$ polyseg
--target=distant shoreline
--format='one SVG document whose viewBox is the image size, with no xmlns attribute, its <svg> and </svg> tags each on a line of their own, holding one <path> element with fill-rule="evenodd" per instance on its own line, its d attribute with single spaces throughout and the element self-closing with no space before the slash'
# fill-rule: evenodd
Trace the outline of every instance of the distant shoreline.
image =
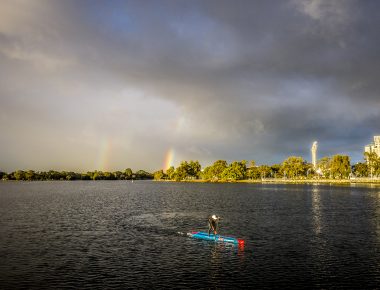
<svg viewBox="0 0 380 290">
<path fill-rule="evenodd" d="M 57 180 L 48 179 L 42 180 L 8 180 L 0 179 L 0 182 L 20 182 L 51 181 L 69 182 L 82 181 L 123 181 L 127 182 L 140 181 L 148 180 L 158 182 L 171 182 L 194 183 L 213 183 L 217 184 L 235 183 L 258 184 L 330 184 L 341 185 L 364 184 L 369 184 L 373 185 L 380 186 L 380 179 L 363 178 L 351 179 L 339 179 L 335 180 L 329 179 L 281 179 L 268 178 L 266 179 L 258 179 L 232 180 L 228 181 L 224 180 L 215 180 L 215 181 L 199 179 L 187 180 L 183 180 L 179 181 L 162 179 L 158 180 L 148 179 L 121 180 L 114 179 L 112 180 L 79 180 L 81 179 L 73 180 L 67 180 L 63 179 Z"/>
<path fill-rule="evenodd" d="M 334 180 L 330 179 L 281 179 L 277 178 L 277 179 L 268 178 L 268 179 L 241 180 L 230 181 L 222 180 L 215 181 L 198 179 L 177 181 L 179 182 L 200 183 L 241 183 L 262 184 L 369 184 L 380 185 L 380 179 L 363 178 L 349 179 L 338 179 Z M 160 182 L 176 182 L 173 180 L 153 180 Z"/>
</svg>

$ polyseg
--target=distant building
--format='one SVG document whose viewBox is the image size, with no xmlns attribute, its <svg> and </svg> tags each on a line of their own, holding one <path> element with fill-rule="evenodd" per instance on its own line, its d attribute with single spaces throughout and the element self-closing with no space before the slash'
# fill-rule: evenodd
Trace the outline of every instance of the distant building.
<svg viewBox="0 0 380 290">
<path fill-rule="evenodd" d="M 317 167 L 317 149 L 318 145 L 317 141 L 314 141 L 311 149 L 312 157 L 312 161 L 313 167 L 316 171 Z"/>
<path fill-rule="evenodd" d="M 364 151 L 369 153 L 374 152 L 379 156 L 380 156 L 380 136 L 374 136 L 374 142 L 370 144 L 365 146 Z"/>
</svg>

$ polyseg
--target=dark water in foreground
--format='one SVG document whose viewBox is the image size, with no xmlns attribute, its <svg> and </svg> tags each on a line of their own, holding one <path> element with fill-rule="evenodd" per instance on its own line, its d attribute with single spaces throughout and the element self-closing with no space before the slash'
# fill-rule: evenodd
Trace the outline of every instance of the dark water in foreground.
<svg viewBox="0 0 380 290">
<path fill-rule="evenodd" d="M 271 185 L 170 183 L 110 181 L 88 182 L 0 182 L 0 289 L 23 288 L 227 288 L 245 287 L 266 288 L 380 288 L 380 188 L 360 187 L 339 187 L 324 185 Z M 207 214 L 217 213 L 224 217 L 220 233 L 246 239 L 245 248 L 190 239 L 177 233 L 195 230 L 206 230 Z"/>
</svg>

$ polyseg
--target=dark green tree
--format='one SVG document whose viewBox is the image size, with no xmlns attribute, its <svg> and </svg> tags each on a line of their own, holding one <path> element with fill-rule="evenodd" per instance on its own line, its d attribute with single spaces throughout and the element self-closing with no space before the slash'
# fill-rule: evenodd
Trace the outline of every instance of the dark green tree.
<svg viewBox="0 0 380 290">
<path fill-rule="evenodd" d="M 177 181 L 179 181 L 186 180 L 188 176 L 189 169 L 189 165 L 187 161 L 182 161 L 180 164 L 180 166 L 176 168 L 174 175 L 174 179 Z"/>
<path fill-rule="evenodd" d="M 281 165 L 279 164 L 274 164 L 270 166 L 271 173 L 271 177 L 275 178 L 279 178 L 283 176 L 283 174 L 281 174 Z"/>
<path fill-rule="evenodd" d="M 92 179 L 90 175 L 87 173 L 82 173 L 80 179 L 83 180 L 91 180 Z"/>
<path fill-rule="evenodd" d="M 368 166 L 366 162 L 359 162 L 352 166 L 352 171 L 356 177 L 368 177 Z"/>
<path fill-rule="evenodd" d="M 104 176 L 102 171 L 95 171 L 92 176 L 92 179 L 95 180 L 104 180 Z"/>
<path fill-rule="evenodd" d="M 129 180 L 132 179 L 133 172 L 132 172 L 131 168 L 127 168 L 127 170 L 126 168 L 124 172 L 125 178 L 125 179 Z"/>
<path fill-rule="evenodd" d="M 150 173 L 146 171 L 142 170 L 138 170 L 135 174 L 135 178 L 138 179 L 153 179 L 153 174 Z"/>
<path fill-rule="evenodd" d="M 188 164 L 187 171 L 188 177 L 190 177 L 192 179 L 198 179 L 200 177 L 201 171 L 201 166 L 199 162 L 200 161 L 193 161 L 191 160 Z"/>
<path fill-rule="evenodd" d="M 104 173 L 103 175 L 105 180 L 114 180 L 116 179 L 114 174 L 110 172 L 104 172 Z"/>
<path fill-rule="evenodd" d="M 124 176 L 123 172 L 119 171 L 115 171 L 113 174 L 116 180 L 121 180 L 125 179 L 125 174 Z"/>
<path fill-rule="evenodd" d="M 21 170 L 18 170 L 16 171 L 12 174 L 15 180 L 26 180 L 25 172 Z"/>
<path fill-rule="evenodd" d="M 38 178 L 38 176 L 33 170 L 29 170 L 25 172 L 25 180 L 32 181 Z"/>
</svg>

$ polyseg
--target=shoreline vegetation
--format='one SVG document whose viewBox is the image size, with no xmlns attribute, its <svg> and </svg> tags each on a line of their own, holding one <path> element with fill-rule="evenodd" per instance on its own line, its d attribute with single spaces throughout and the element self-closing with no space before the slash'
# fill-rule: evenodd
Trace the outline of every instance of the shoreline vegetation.
<svg viewBox="0 0 380 290">
<path fill-rule="evenodd" d="M 21 170 L 17 170 L 13 172 L 7 173 L 0 171 L 0 180 L 29 181 L 42 181 L 65 180 L 69 181 L 80 180 L 140 180 L 153 179 L 153 174 L 143 170 L 138 170 L 137 172 L 133 172 L 129 167 L 123 171 L 108 172 L 98 171 L 91 171 L 84 173 L 78 173 L 70 171 L 56 171 L 52 170 L 48 171 L 39 171 L 29 170 L 25 171 Z"/>
<path fill-rule="evenodd" d="M 291 156 L 286 159 L 280 164 L 264 165 L 257 165 L 253 159 L 249 163 L 245 160 L 239 161 L 234 161 L 229 164 L 224 160 L 217 160 L 213 164 L 202 169 L 199 161 L 182 161 L 178 167 L 171 166 L 166 172 L 159 170 L 153 173 L 142 170 L 134 172 L 129 168 L 122 171 L 109 172 L 95 171 L 89 171 L 85 173 L 78 173 L 70 171 L 56 171 L 52 170 L 48 171 L 18 170 L 10 173 L 0 172 L 0 180 L 31 181 L 68 180 L 147 180 L 166 181 L 189 182 L 204 182 L 227 183 L 235 182 L 246 183 L 321 183 L 348 184 L 363 183 L 380 184 L 380 158 L 375 152 L 367 153 L 364 153 L 364 162 L 360 162 L 353 165 L 350 164 L 350 157 L 346 155 L 335 155 L 331 157 L 324 157 L 317 161 L 316 166 L 306 161 L 301 157 L 295 156 Z"/>
<path fill-rule="evenodd" d="M 211 165 L 201 170 L 201 164 L 197 161 L 182 161 L 178 167 L 171 166 L 166 172 L 159 170 L 154 173 L 154 180 L 161 181 L 215 182 L 233 182 L 256 183 L 334 183 L 338 184 L 351 183 L 380 183 L 380 157 L 373 152 L 369 153 L 364 153 L 364 161 L 351 165 L 349 156 L 345 155 L 335 155 L 331 157 L 323 157 L 314 165 L 306 161 L 301 157 L 292 155 L 279 164 L 265 165 L 259 165 L 253 160 L 248 163 L 246 160 L 239 161 L 235 161 L 229 164 L 224 160 L 217 160 Z"/>
<path fill-rule="evenodd" d="M 155 179 L 154 181 L 161 182 L 188 182 L 193 183 L 191 182 L 198 183 L 238 183 L 261 184 L 371 184 L 380 185 L 380 178 L 361 178 L 339 179 L 295 179 L 273 178 L 268 178 L 266 179 L 249 179 L 230 181 L 223 180 L 215 181 L 199 179 L 188 180 L 184 180 L 180 181 L 160 179 L 160 180 Z"/>
</svg>

